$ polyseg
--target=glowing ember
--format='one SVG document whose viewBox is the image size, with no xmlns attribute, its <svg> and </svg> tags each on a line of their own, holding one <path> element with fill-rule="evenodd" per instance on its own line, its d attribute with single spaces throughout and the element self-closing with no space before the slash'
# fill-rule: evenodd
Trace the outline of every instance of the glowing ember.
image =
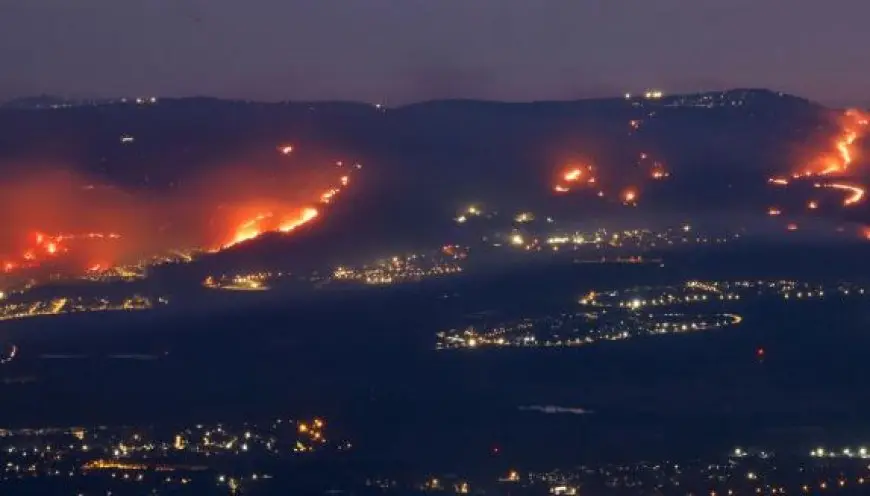
<svg viewBox="0 0 870 496">
<path fill-rule="evenodd" d="M 656 161 L 652 166 L 651 175 L 652 178 L 658 180 L 663 179 L 669 177 L 670 174 L 666 171 L 664 167 L 661 163 Z"/>
<path fill-rule="evenodd" d="M 847 207 L 852 206 L 860 202 L 864 198 L 865 192 L 864 188 L 854 185 L 839 183 L 830 183 L 828 184 L 824 184 L 823 187 L 845 191 L 851 193 L 843 200 L 843 206 Z"/>
<path fill-rule="evenodd" d="M 582 170 L 579 168 L 575 168 L 566 172 L 563 177 L 566 182 L 572 182 L 576 181 L 580 179 L 582 175 Z"/>
<path fill-rule="evenodd" d="M 564 172 L 560 173 L 560 179 L 554 187 L 554 191 L 558 193 L 565 193 L 571 190 L 567 184 L 584 182 L 588 184 L 593 184 L 597 181 L 593 173 L 593 165 L 584 165 L 582 166 L 572 166 L 566 169 Z"/>
</svg>

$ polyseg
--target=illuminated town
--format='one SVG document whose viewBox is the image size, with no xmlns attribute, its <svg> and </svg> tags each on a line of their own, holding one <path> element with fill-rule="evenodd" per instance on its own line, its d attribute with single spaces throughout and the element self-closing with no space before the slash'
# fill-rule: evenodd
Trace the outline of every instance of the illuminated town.
<svg viewBox="0 0 870 496">
<path fill-rule="evenodd" d="M 458 246 L 450 245 L 442 248 L 439 252 L 430 254 L 414 254 L 403 256 L 394 256 L 362 267 L 342 266 L 335 269 L 332 275 L 333 280 L 340 282 L 353 282 L 371 285 L 384 285 L 418 281 L 434 277 L 440 277 L 460 273 L 463 269 L 461 264 L 468 256 L 468 249 Z"/>
<path fill-rule="evenodd" d="M 803 301 L 830 298 L 864 298 L 865 290 L 862 286 L 849 283 L 826 285 L 795 281 L 777 280 L 773 281 L 690 281 L 678 286 L 647 286 L 616 290 L 590 291 L 578 300 L 582 310 L 482 325 L 476 324 L 437 333 L 436 349 L 474 349 L 494 347 L 537 347 L 582 346 L 604 341 L 615 341 L 644 336 L 706 331 L 736 326 L 745 319 L 733 309 L 735 305 L 755 299 L 763 303 L 766 299 Z M 689 308 L 702 305 L 706 311 L 689 313 Z"/>
<path fill-rule="evenodd" d="M 83 297 L 53 298 L 49 300 L 18 303 L 5 303 L 0 306 L 0 321 L 37 317 L 42 316 L 89 312 L 131 311 L 152 309 L 156 304 L 167 304 L 169 299 L 161 297 L 154 299 L 150 297 L 139 295 L 134 295 L 126 298 L 87 298 Z"/>
<path fill-rule="evenodd" d="M 867 465 L 866 456 L 854 451 L 846 455 L 824 457 L 777 453 L 773 450 L 741 448 L 734 448 L 730 453 L 717 457 L 686 459 L 665 459 L 623 463 L 581 464 L 572 467 L 542 471 L 523 471 L 516 469 L 506 469 L 487 478 L 445 474 L 413 482 L 386 477 L 372 478 L 366 481 L 366 487 L 379 489 L 378 494 L 396 494 L 416 490 L 428 493 L 453 494 L 497 494 L 578 496 L 583 494 L 606 495 L 634 494 L 735 496 L 745 494 L 865 494 L 865 485 L 870 485 L 870 469 Z"/>
<path fill-rule="evenodd" d="M 276 418 L 264 423 L 230 424 L 226 423 L 200 424 L 177 428 L 161 427 L 115 427 L 111 426 L 23 429 L 0 429 L 0 481 L 26 488 L 29 481 L 64 479 L 68 487 L 94 485 L 122 490 L 147 491 L 153 488 L 162 491 L 189 485 L 191 490 L 211 490 L 221 487 L 225 494 L 237 494 L 245 487 L 274 478 L 267 468 L 282 460 L 292 460 L 325 452 L 335 453 L 350 450 L 352 446 L 350 442 L 327 440 L 325 419 L 297 420 Z"/>
<path fill-rule="evenodd" d="M 215 289 L 231 291 L 265 291 L 271 289 L 266 282 L 275 277 L 282 277 L 282 273 L 275 274 L 263 272 L 258 273 L 229 276 L 223 276 L 216 278 L 212 276 L 208 276 L 203 282 L 203 286 L 210 289 Z"/>
<path fill-rule="evenodd" d="M 707 232 L 690 224 L 654 229 L 650 228 L 616 229 L 601 228 L 590 230 L 570 229 L 571 222 L 525 211 L 506 217 L 496 211 L 487 211 L 475 204 L 464 209 L 454 220 L 458 224 L 480 236 L 485 245 L 493 247 L 507 246 L 527 251 L 593 249 L 597 250 L 616 249 L 653 250 L 685 245 L 716 245 L 735 241 L 740 239 L 744 229 L 737 229 L 732 232 Z M 504 223 L 506 218 L 512 226 L 507 229 L 494 227 L 498 223 Z"/>
<path fill-rule="evenodd" d="M 870 453 L 865 445 L 827 446 L 802 442 L 797 444 L 812 447 L 802 451 L 794 448 L 735 447 L 719 456 L 649 458 L 638 462 L 587 462 L 546 470 L 523 470 L 506 459 L 498 463 L 502 469 L 460 471 L 371 469 L 335 481 L 327 472 L 311 472 L 303 476 L 297 470 L 306 470 L 305 460 L 329 457 L 337 461 L 357 450 L 349 440 L 332 440 L 327 434 L 327 422 L 320 418 L 301 420 L 275 418 L 265 422 L 227 423 L 204 423 L 177 427 L 141 426 L 113 426 L 0 429 L 0 480 L 11 489 L 46 488 L 55 481 L 64 487 L 128 493 L 185 491 L 191 493 L 245 494 L 249 491 L 304 487 L 387 495 L 416 493 L 461 494 L 575 495 L 586 494 L 656 494 L 671 495 L 700 494 L 733 495 L 746 494 L 863 494 L 863 486 L 870 484 Z"/>
</svg>

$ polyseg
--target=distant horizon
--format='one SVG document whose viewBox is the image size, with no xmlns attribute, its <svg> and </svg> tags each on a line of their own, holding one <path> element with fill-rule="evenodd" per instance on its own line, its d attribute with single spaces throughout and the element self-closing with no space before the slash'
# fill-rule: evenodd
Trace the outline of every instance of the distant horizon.
<svg viewBox="0 0 870 496">
<path fill-rule="evenodd" d="M 553 101 L 608 97 L 633 89 L 658 88 L 670 94 L 695 92 L 703 88 L 769 87 L 835 108 L 870 103 L 870 76 L 862 69 L 870 65 L 865 20 L 870 18 L 870 1 L 840 0 L 835 5 L 817 0 L 733 0 L 726 2 L 659 0 L 652 2 L 531 2 L 527 0 L 427 1 L 368 0 L 364 2 L 297 1 L 151 0 L 146 2 L 86 1 L 41 0 L 33 2 L 6 2 L 0 16 L 0 57 L 6 70 L 0 84 L 0 100 L 29 94 L 98 95 L 161 95 L 165 97 L 208 95 L 220 98 L 260 101 L 387 101 L 389 106 L 458 97 L 499 101 Z"/>
<path fill-rule="evenodd" d="M 121 95 L 112 96 L 98 95 L 66 94 L 59 92 L 46 92 L 35 94 L 26 94 L 0 99 L 0 105 L 6 104 L 21 100 L 41 98 L 55 98 L 64 100 L 103 101 L 145 99 L 149 98 L 181 100 L 186 99 L 209 99 L 226 101 L 273 104 L 282 103 L 337 103 L 381 105 L 388 107 L 399 107 L 441 101 L 473 101 L 497 103 L 512 103 L 573 102 L 591 100 L 616 100 L 625 98 L 625 94 L 630 94 L 632 99 L 642 98 L 645 91 L 663 91 L 662 98 L 713 93 L 725 93 L 735 91 L 767 91 L 805 100 L 811 103 L 834 109 L 870 107 L 870 101 L 863 103 L 833 103 L 811 98 L 803 95 L 778 89 L 759 86 L 736 86 L 716 88 L 670 92 L 660 88 L 650 88 L 633 92 L 629 91 L 616 94 L 602 94 L 569 98 L 504 99 L 468 96 L 446 96 L 406 101 L 391 102 L 388 97 L 379 101 L 370 101 L 362 99 L 342 98 L 300 99 L 263 99 L 192 93 L 177 95 L 165 94 Z"/>
</svg>

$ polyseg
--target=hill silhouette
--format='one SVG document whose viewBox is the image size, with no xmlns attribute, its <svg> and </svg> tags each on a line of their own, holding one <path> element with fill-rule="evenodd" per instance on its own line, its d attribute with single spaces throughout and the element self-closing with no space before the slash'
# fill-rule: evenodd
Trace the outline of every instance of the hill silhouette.
<svg viewBox="0 0 870 496">
<path fill-rule="evenodd" d="M 231 164 L 243 168 L 272 156 L 277 145 L 289 142 L 312 161 L 329 162 L 345 159 L 361 162 L 365 168 L 342 199 L 329 207 L 313 228 L 294 234 L 293 240 L 268 238 L 261 243 L 317 244 L 320 255 L 352 249 L 377 252 L 379 247 L 443 242 L 455 230 L 451 218 L 468 202 L 483 203 L 499 210 L 545 210 L 555 215 L 604 220 L 660 212 L 763 212 L 771 202 L 767 177 L 792 171 L 803 159 L 826 144 L 835 130 L 838 112 L 802 98 L 765 89 L 736 89 L 684 95 L 515 103 L 468 100 L 429 101 L 393 108 L 353 102 L 298 102 L 264 103 L 203 98 L 159 99 L 155 103 L 111 100 L 80 102 L 48 97 L 16 100 L 0 107 L 0 164 L 7 173 L 41 164 L 61 164 L 99 182 L 157 195 L 178 187 L 194 175 L 208 174 L 213 166 Z M 639 207 L 631 210 L 583 192 L 554 196 L 554 182 L 567 163 L 592 163 L 611 198 L 629 184 L 640 191 Z M 670 175 L 666 181 L 651 182 L 638 157 L 643 153 L 662 163 Z M 863 207 L 847 212 L 850 220 L 863 220 L 867 213 Z M 136 138 L 131 145 L 118 142 L 122 134 Z M 844 216 L 841 210 L 824 215 Z"/>
</svg>

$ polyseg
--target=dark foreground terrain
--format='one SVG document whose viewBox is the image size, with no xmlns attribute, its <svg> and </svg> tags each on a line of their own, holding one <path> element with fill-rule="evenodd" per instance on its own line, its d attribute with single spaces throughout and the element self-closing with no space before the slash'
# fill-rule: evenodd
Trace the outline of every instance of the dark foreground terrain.
<svg viewBox="0 0 870 496">
<path fill-rule="evenodd" d="M 659 266 L 557 266 L 515 271 L 508 275 L 470 276 L 399 287 L 325 294 L 292 300 L 273 294 L 240 305 L 189 314 L 167 309 L 152 313 L 50 318 L 6 324 L 7 332 L 21 347 L 20 357 L 3 368 L 1 421 L 8 426 L 119 424 L 133 425 L 260 418 L 278 415 L 323 416 L 340 435 L 354 441 L 353 457 L 380 464 L 455 469 L 511 461 L 525 466 L 719 451 L 735 444 L 772 443 L 803 452 L 806 443 L 870 439 L 870 430 L 862 414 L 870 405 L 859 378 L 867 374 L 866 356 L 869 346 L 867 302 L 832 299 L 801 304 L 747 302 L 738 308 L 746 320 L 738 326 L 710 332 L 643 338 L 584 347 L 434 351 L 434 334 L 473 312 L 530 313 L 574 307 L 578 295 L 590 290 L 700 278 L 857 279 L 868 272 L 859 264 L 838 264 L 832 256 L 823 267 L 809 262 L 831 249 L 765 247 L 750 251 L 719 253 Z M 553 405 L 590 410 L 588 414 L 550 414 L 518 410 L 523 405 Z M 154 359 L 117 359 L 112 354 L 150 354 Z M 15 377 L 31 377 L 36 382 L 14 383 Z M 755 351 L 761 346 L 767 353 L 761 362 Z M 864 247 L 839 248 L 854 255 Z"/>
</svg>

